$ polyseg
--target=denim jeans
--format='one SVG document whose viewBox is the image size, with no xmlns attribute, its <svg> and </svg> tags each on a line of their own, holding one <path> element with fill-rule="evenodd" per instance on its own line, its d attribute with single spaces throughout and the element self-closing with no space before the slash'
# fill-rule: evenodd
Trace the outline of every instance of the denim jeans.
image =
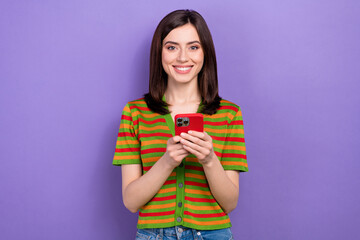
<svg viewBox="0 0 360 240">
<path fill-rule="evenodd" d="M 221 229 L 217 230 L 197 230 L 180 226 L 174 226 L 176 227 L 164 228 L 138 229 L 136 236 L 136 240 L 195 240 L 233 240 L 232 234 L 230 228 Z"/>
</svg>

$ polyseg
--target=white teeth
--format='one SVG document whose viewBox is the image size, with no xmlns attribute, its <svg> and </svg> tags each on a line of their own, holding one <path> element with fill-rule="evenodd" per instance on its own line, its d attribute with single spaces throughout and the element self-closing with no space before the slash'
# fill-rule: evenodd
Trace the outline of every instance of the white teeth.
<svg viewBox="0 0 360 240">
<path fill-rule="evenodd" d="M 175 68 L 181 71 L 186 71 L 190 69 L 192 67 L 177 67 Z"/>
</svg>

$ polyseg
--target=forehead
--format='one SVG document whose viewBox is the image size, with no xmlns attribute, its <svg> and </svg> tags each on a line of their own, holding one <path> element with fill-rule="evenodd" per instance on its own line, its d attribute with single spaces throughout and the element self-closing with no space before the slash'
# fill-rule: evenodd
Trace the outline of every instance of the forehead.
<svg viewBox="0 0 360 240">
<path fill-rule="evenodd" d="M 193 41 L 200 41 L 200 39 L 196 29 L 191 23 L 184 25 L 176 28 L 169 32 L 169 34 L 165 37 L 163 41 L 172 41 L 180 43 L 185 43 Z"/>
</svg>

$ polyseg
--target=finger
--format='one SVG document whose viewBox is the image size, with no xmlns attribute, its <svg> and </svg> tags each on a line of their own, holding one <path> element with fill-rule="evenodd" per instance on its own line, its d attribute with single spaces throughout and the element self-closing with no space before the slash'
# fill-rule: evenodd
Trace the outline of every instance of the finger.
<svg viewBox="0 0 360 240">
<path fill-rule="evenodd" d="M 188 134 L 189 134 L 193 136 L 197 137 L 203 140 L 204 141 L 212 141 L 212 139 L 210 135 L 206 132 L 205 131 L 203 132 L 199 132 L 190 130 L 189 132 L 188 130 Z"/>
<path fill-rule="evenodd" d="M 205 140 L 206 134 L 205 136 L 205 132 L 200 132 L 191 130 L 189 131 L 188 132 L 189 135 L 197 137 L 201 139 Z"/>
<path fill-rule="evenodd" d="M 190 152 L 190 150 L 191 149 L 195 151 L 197 152 L 193 154 L 197 154 L 198 158 L 200 158 L 200 159 L 207 156 L 211 153 L 211 146 L 208 142 L 208 145 L 205 147 L 203 147 L 188 141 L 184 139 L 182 139 L 181 142 L 184 146 L 184 150 L 185 149 Z M 189 149 L 187 148 L 191 148 Z M 193 153 L 192 151 L 191 153 Z"/>
<path fill-rule="evenodd" d="M 168 144 L 167 149 L 169 151 L 177 151 L 179 150 L 184 149 L 183 146 L 184 145 L 179 142 L 176 143 Z"/>
<path fill-rule="evenodd" d="M 181 137 L 184 139 L 194 143 L 200 146 L 205 147 L 207 145 L 205 141 L 198 137 L 185 133 L 181 133 Z"/>
<path fill-rule="evenodd" d="M 212 137 L 206 132 L 204 130 L 203 134 L 204 132 L 204 140 L 206 141 L 210 140 L 208 141 L 212 141 Z"/>
<path fill-rule="evenodd" d="M 175 151 L 171 153 L 170 154 L 171 157 L 176 161 L 181 161 L 187 156 L 190 154 L 188 151 L 183 148 L 183 149 Z"/>
<path fill-rule="evenodd" d="M 174 140 L 172 139 L 168 141 L 167 147 L 167 151 L 177 151 L 183 149 L 183 144 L 180 143 L 180 140 L 183 138 L 179 137 L 178 139 L 174 139 L 179 142 L 174 142 Z"/>
<path fill-rule="evenodd" d="M 179 142 L 180 142 L 181 138 L 182 137 L 176 136 L 169 138 L 167 142 L 169 144 L 175 144 Z"/>
<path fill-rule="evenodd" d="M 189 154 L 189 152 L 185 149 L 183 145 L 181 144 L 182 145 L 181 148 L 182 149 L 177 149 L 175 152 L 175 153 L 180 155 L 183 154 Z"/>
<path fill-rule="evenodd" d="M 184 149 L 188 151 L 190 153 L 194 155 L 199 159 L 203 159 L 205 156 L 205 155 L 198 151 L 188 146 L 184 145 Z"/>
<path fill-rule="evenodd" d="M 203 148 L 205 148 L 197 144 L 192 142 L 185 139 L 182 139 L 181 142 L 185 149 L 185 146 L 195 150 L 201 153 L 202 151 L 203 153 Z"/>
<path fill-rule="evenodd" d="M 172 138 L 174 143 L 176 143 L 180 142 L 181 138 L 180 136 L 175 136 L 173 137 Z"/>
</svg>

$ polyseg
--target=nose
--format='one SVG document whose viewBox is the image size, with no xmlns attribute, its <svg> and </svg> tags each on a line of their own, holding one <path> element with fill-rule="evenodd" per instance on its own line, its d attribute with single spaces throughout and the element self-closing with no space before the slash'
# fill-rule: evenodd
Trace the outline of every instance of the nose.
<svg viewBox="0 0 360 240">
<path fill-rule="evenodd" d="M 184 62 L 188 61 L 188 57 L 186 49 L 181 49 L 179 52 L 178 57 L 178 61 L 180 62 Z"/>
</svg>

